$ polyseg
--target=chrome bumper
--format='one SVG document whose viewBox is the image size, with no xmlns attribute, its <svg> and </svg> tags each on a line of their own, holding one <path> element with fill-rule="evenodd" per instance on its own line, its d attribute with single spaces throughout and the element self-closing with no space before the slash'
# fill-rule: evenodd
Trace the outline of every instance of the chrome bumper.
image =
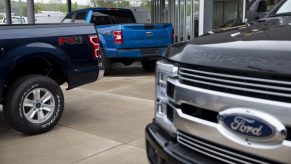
<svg viewBox="0 0 291 164">
<path fill-rule="evenodd" d="M 175 79 L 169 79 L 168 82 L 174 85 L 174 93 L 173 98 L 169 100 L 169 104 L 175 104 L 178 106 L 185 104 L 215 112 L 221 112 L 227 109 L 232 108 L 241 107 L 250 108 L 267 113 L 275 117 L 279 120 L 286 126 L 291 126 L 291 122 L 290 118 L 291 114 L 291 104 L 279 102 L 241 96 L 203 89 L 186 85 L 181 83 Z M 258 149 L 241 145 L 232 141 L 227 138 L 218 130 L 219 124 L 214 122 L 188 115 L 183 113 L 181 109 L 173 107 L 174 111 L 174 126 L 177 130 L 209 141 L 222 146 L 225 147 L 243 152 L 256 156 L 274 161 L 277 161 L 283 163 L 290 163 L 291 159 L 290 153 L 291 151 L 291 141 L 284 140 L 281 145 L 268 149 Z M 224 156 L 224 154 L 219 154 L 220 156 Z"/>
</svg>

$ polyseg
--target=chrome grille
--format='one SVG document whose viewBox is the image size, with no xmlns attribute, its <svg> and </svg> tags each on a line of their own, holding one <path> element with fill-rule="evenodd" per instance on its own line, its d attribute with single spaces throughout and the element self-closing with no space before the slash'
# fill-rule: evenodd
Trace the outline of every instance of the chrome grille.
<svg viewBox="0 0 291 164">
<path fill-rule="evenodd" d="M 241 154 L 241 153 L 221 147 L 218 146 L 208 142 L 206 142 L 200 139 L 187 134 L 183 132 L 178 132 L 177 139 L 179 143 L 195 151 L 216 159 L 226 163 L 229 163 L 234 164 L 232 163 L 241 164 L 260 164 L 275 163 L 273 162 L 266 161 L 264 160 L 260 160 L 259 158 Z"/>
<path fill-rule="evenodd" d="M 228 93 L 232 93 L 240 95 L 245 95 L 245 96 L 261 98 L 265 99 L 281 101 L 286 102 L 291 102 L 291 82 L 287 81 L 279 80 L 275 80 L 264 78 L 260 78 L 250 77 L 239 75 L 234 75 L 223 73 L 219 73 L 207 71 L 198 70 L 185 68 L 179 68 L 179 80 L 183 83 L 194 86 L 208 89 L 215 90 Z"/>
</svg>

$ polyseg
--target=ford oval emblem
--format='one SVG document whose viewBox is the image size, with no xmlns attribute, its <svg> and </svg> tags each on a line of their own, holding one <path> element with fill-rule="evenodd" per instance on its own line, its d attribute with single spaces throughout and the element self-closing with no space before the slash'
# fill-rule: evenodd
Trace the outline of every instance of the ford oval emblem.
<svg viewBox="0 0 291 164">
<path fill-rule="evenodd" d="M 219 113 L 218 119 L 219 123 L 218 129 L 223 135 L 232 140 L 238 143 L 249 146 L 253 147 L 262 148 L 270 147 L 278 145 L 283 142 L 286 137 L 287 133 L 286 129 L 282 123 L 271 115 L 258 111 L 250 109 L 240 108 L 232 108 Z"/>
<path fill-rule="evenodd" d="M 248 137 L 255 138 L 266 138 L 271 137 L 274 135 L 275 131 L 272 126 L 267 123 L 261 119 L 246 115 L 240 115 L 232 114 L 234 115 L 229 115 L 221 116 L 222 121 L 227 128 L 240 135 L 244 135 Z"/>
<path fill-rule="evenodd" d="M 153 32 L 147 32 L 145 33 L 147 37 L 152 37 L 153 36 Z"/>
</svg>

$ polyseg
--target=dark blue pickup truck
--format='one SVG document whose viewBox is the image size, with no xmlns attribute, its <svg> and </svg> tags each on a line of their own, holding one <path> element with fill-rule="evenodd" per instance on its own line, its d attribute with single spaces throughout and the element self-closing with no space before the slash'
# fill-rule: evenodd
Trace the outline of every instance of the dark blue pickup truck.
<svg viewBox="0 0 291 164">
<path fill-rule="evenodd" d="M 0 100 L 3 105 L 3 109 L 4 115 L 8 123 L 17 130 L 27 134 L 38 134 L 48 131 L 56 125 L 62 114 L 64 107 L 64 99 L 62 91 L 59 86 L 66 82 L 69 89 L 88 83 L 93 82 L 103 77 L 104 72 L 100 60 L 99 40 L 93 25 L 87 24 L 56 24 L 54 25 L 27 25 L 5 26 L 0 26 Z"/>
<path fill-rule="evenodd" d="M 173 28 L 171 24 L 137 24 L 134 16 L 131 10 L 127 9 L 111 8 L 90 8 L 76 11 L 69 14 L 63 19 L 63 23 L 91 23 L 95 24 L 100 39 L 101 49 L 102 62 L 105 67 L 105 71 L 109 72 L 112 62 L 121 62 L 126 65 L 130 65 L 137 60 L 141 61 L 143 68 L 147 71 L 153 71 L 155 67 L 155 61 L 161 57 L 166 47 L 173 43 Z"/>
</svg>

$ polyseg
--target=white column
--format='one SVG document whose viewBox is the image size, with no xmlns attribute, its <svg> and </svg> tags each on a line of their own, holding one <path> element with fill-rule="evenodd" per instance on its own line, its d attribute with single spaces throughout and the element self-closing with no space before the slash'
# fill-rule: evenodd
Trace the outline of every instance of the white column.
<svg viewBox="0 0 291 164">
<path fill-rule="evenodd" d="M 183 6 L 184 10 L 184 23 L 183 28 L 184 26 L 183 31 L 183 41 L 187 41 L 188 40 L 187 29 L 187 1 L 189 0 L 184 0 L 184 8 Z"/>
<path fill-rule="evenodd" d="M 242 21 L 245 22 L 246 22 L 246 0 L 243 0 L 243 12 Z"/>
<path fill-rule="evenodd" d="M 20 23 L 23 24 L 23 20 L 22 11 L 22 0 L 19 0 L 19 4 L 18 5 L 19 9 Z"/>
<path fill-rule="evenodd" d="M 194 17 L 194 0 L 191 0 L 191 5 L 190 20 L 190 39 L 193 39 L 194 37 L 195 26 L 194 22 L 195 24 Z"/>
<path fill-rule="evenodd" d="M 178 6 L 177 21 L 177 37 L 178 37 L 177 41 L 178 43 L 181 42 L 181 0 L 178 0 Z"/>
<path fill-rule="evenodd" d="M 199 35 L 202 35 L 204 32 L 203 28 L 204 30 L 204 0 L 200 0 L 199 7 Z"/>
<path fill-rule="evenodd" d="M 212 30 L 213 16 L 213 0 L 200 0 L 199 15 L 199 35 L 201 35 L 208 32 L 208 31 Z"/>
<path fill-rule="evenodd" d="M 27 13 L 28 23 L 31 24 L 35 24 L 35 19 L 34 4 L 34 0 L 27 0 Z"/>
</svg>

